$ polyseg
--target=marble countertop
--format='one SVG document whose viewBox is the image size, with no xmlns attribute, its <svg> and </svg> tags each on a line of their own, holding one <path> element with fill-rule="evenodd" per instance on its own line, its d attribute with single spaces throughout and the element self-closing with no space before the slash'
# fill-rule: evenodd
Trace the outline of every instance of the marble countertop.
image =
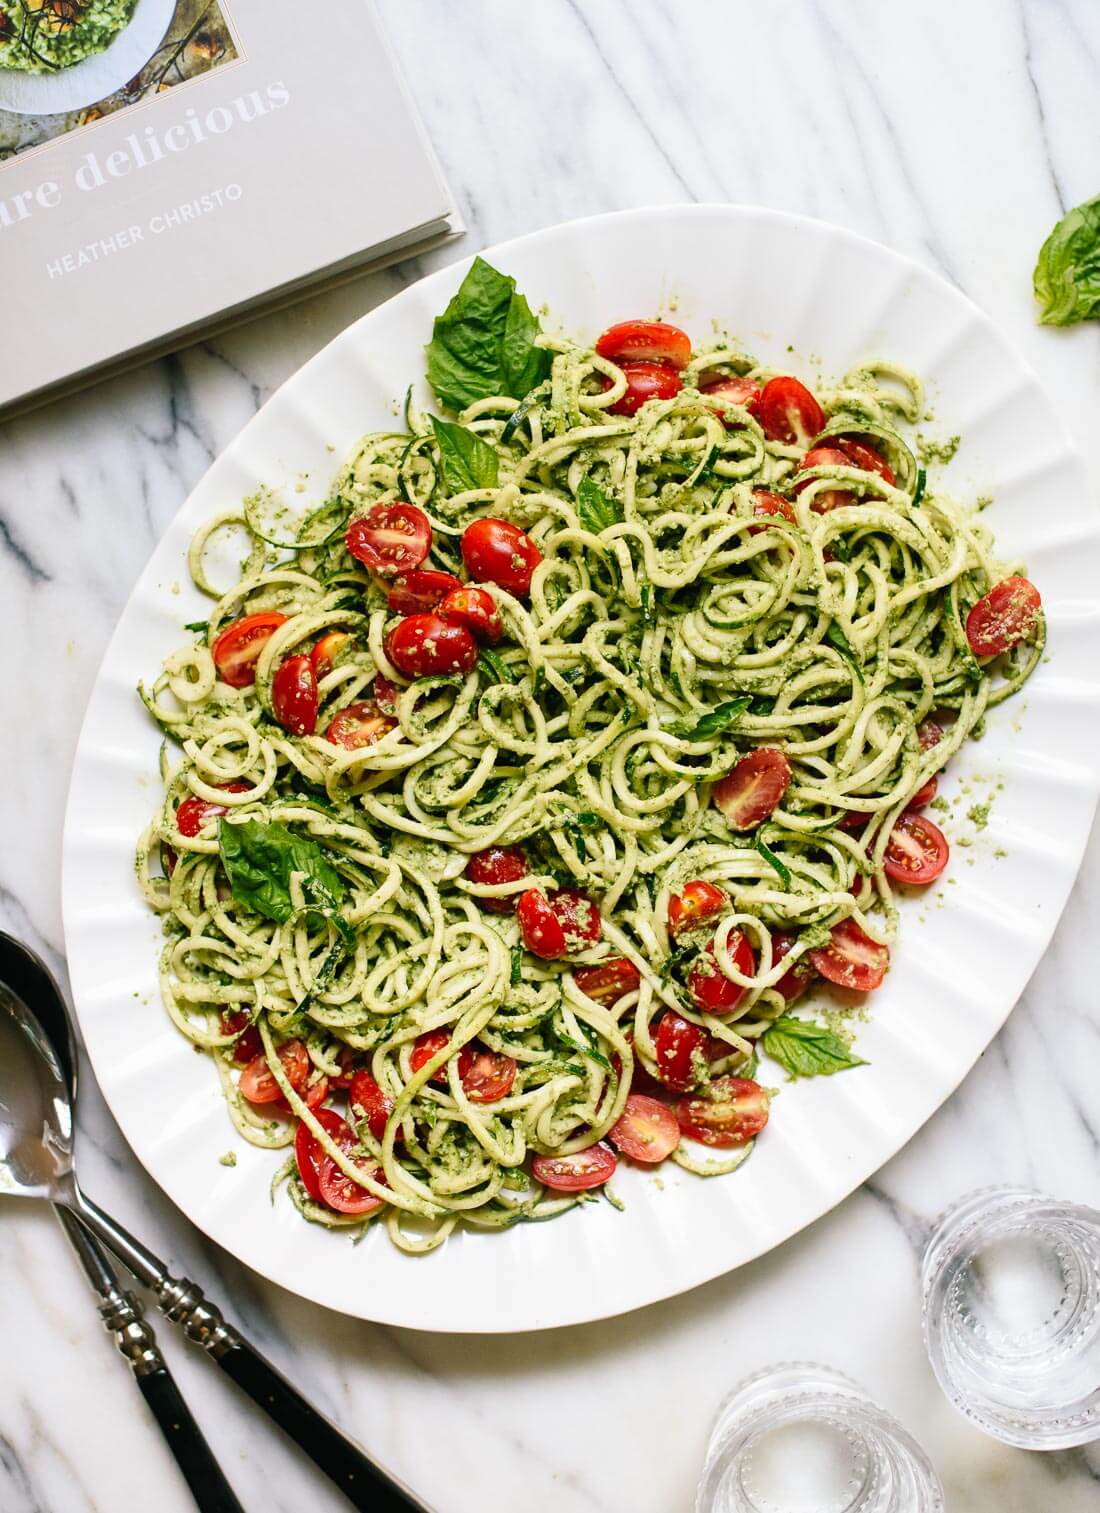
<svg viewBox="0 0 1100 1513">
<path fill-rule="evenodd" d="M 1038 368 L 1095 469 L 1100 347 L 1096 327 L 1054 333 L 1036 326 L 1029 286 L 1036 249 L 1062 210 L 1100 189 L 1100 11 L 1091 0 L 984 0 L 913 7 L 868 0 L 693 0 L 549 0 L 522 8 L 499 0 L 382 0 L 380 8 L 469 230 L 465 240 L 425 260 L 361 280 L 20 420 L 0 431 L 0 607 L 8 655 L 0 690 L 6 837 L 0 856 L 0 921 L 62 967 L 58 870 L 63 804 L 77 730 L 103 648 L 133 582 L 168 520 L 210 462 L 281 381 L 344 325 L 438 263 L 557 220 L 644 203 L 738 200 L 809 213 L 869 234 L 935 267 L 984 307 Z M 197 1279 L 314 1400 L 446 1513 L 676 1513 L 689 1507 L 711 1417 L 721 1397 L 745 1373 L 779 1359 L 816 1358 L 846 1369 L 913 1430 L 941 1470 L 951 1509 L 990 1513 L 1080 1513 L 1100 1507 L 1100 1451 L 1031 1456 L 986 1440 L 955 1416 L 937 1391 L 920 1344 L 916 1258 L 931 1218 L 959 1193 L 991 1181 L 1026 1183 L 1086 1202 L 1100 1201 L 1097 1015 L 1091 995 L 1091 927 L 1100 896 L 1100 845 L 1093 843 L 1056 939 L 1006 1028 L 952 1099 L 893 1162 L 833 1213 L 761 1261 L 677 1299 L 606 1323 L 527 1337 L 444 1337 L 370 1326 L 315 1308 L 267 1284 L 207 1244 L 142 1175 L 89 1079 L 82 1114 L 87 1189 Z M 65 1242 L 49 1212 L 0 1199 L 0 1507 L 7 1513 L 187 1513 L 194 1505 L 98 1318 Z M 163 1326 L 158 1333 L 178 1379 L 247 1509 L 274 1513 L 343 1508 L 342 1499 L 230 1384 Z"/>
</svg>

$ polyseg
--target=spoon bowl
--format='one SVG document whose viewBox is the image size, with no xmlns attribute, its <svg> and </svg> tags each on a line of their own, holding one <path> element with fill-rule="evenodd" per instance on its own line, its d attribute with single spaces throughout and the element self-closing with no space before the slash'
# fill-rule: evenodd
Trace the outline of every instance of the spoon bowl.
<svg viewBox="0 0 1100 1513">
<path fill-rule="evenodd" d="M 75 1089 L 75 1062 L 70 1041 L 63 1043 L 73 1075 L 71 1079 L 53 1040 L 18 990 L 29 977 L 42 974 L 54 996 L 59 991 L 39 963 L 28 962 L 23 948 L 6 936 L 0 936 L 0 1192 L 70 1204 L 73 1198 L 73 1096 Z M 9 953 L 23 957 L 24 972 L 8 972 Z"/>
</svg>

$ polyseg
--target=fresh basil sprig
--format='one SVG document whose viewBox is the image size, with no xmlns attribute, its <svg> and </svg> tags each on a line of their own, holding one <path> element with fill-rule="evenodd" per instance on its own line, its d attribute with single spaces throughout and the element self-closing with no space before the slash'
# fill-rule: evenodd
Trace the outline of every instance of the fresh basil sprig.
<svg viewBox="0 0 1100 1513">
<path fill-rule="evenodd" d="M 1072 209 L 1057 223 L 1040 250 L 1033 277 L 1034 293 L 1041 307 L 1040 323 L 1064 326 L 1100 316 L 1100 196 Z"/>
<path fill-rule="evenodd" d="M 325 858 L 317 842 L 276 821 L 264 823 L 253 819 L 233 824 L 224 819 L 219 823 L 219 851 L 235 900 L 274 922 L 286 923 L 296 911 L 289 892 L 292 873 L 302 874 L 302 892 L 307 904 L 333 923 L 346 941 L 353 933 L 339 911 L 347 892 L 342 878 Z"/>
<path fill-rule="evenodd" d="M 723 703 L 703 715 L 696 721 L 683 721 L 672 727 L 672 732 L 680 737 L 691 740 L 704 740 L 720 734 L 737 724 L 752 702 L 751 696 L 744 695 Z"/>
<path fill-rule="evenodd" d="M 793 1080 L 821 1075 L 830 1075 L 845 1069 L 867 1064 L 863 1059 L 855 1056 L 841 1038 L 825 1026 L 814 1021 L 785 1015 L 774 1021 L 761 1038 L 765 1053 L 782 1066 Z"/>
<path fill-rule="evenodd" d="M 432 339 L 427 348 L 428 380 L 443 406 L 456 412 L 485 397 L 503 394 L 520 401 L 549 374 L 552 354 L 535 345 L 540 326 L 525 297 L 517 292 L 514 279 L 498 271 L 478 256 L 444 313 L 435 320 Z"/>
<path fill-rule="evenodd" d="M 496 487 L 499 480 L 499 458 L 494 449 L 474 432 L 459 424 L 442 420 L 433 415 L 430 418 L 439 450 L 443 477 L 449 491 L 453 493 Z"/>
<path fill-rule="evenodd" d="M 576 492 L 578 515 L 581 525 L 593 534 L 599 534 L 610 526 L 621 522 L 624 518 L 622 506 L 603 491 L 588 475 L 581 479 Z"/>
</svg>

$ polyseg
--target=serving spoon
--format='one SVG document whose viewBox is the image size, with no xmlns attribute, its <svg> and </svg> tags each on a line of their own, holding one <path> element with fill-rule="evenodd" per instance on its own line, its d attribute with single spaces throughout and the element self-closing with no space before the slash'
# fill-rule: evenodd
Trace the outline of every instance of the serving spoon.
<svg viewBox="0 0 1100 1513">
<path fill-rule="evenodd" d="M 67 1209 L 101 1240 L 153 1294 L 160 1310 L 215 1361 L 310 1457 L 337 1484 L 356 1508 L 376 1513 L 412 1508 L 427 1513 L 426 1506 L 370 1459 L 321 1414 L 233 1327 L 193 1281 L 172 1276 L 163 1261 L 84 1194 L 77 1182 L 74 1157 L 74 1111 L 77 1085 L 76 1043 L 66 1003 L 44 964 L 26 946 L 0 931 L 0 1193 L 40 1199 Z"/>
</svg>

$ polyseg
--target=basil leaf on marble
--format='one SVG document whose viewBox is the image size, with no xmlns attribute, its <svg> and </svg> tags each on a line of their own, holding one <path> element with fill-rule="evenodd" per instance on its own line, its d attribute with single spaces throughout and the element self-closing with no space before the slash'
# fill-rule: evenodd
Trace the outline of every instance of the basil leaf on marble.
<svg viewBox="0 0 1100 1513">
<path fill-rule="evenodd" d="M 1033 277 L 1034 293 L 1040 305 L 1040 323 L 1064 326 L 1100 316 L 1100 196 L 1069 211 L 1054 228 L 1040 250 Z"/>
<path fill-rule="evenodd" d="M 454 493 L 496 487 L 499 479 L 499 459 L 495 450 L 474 432 L 458 424 L 442 420 L 433 415 L 430 419 L 439 449 L 442 471 L 448 490 Z"/>
<path fill-rule="evenodd" d="M 480 399 L 504 394 L 520 401 L 550 372 L 551 354 L 534 344 L 541 328 L 525 297 L 517 292 L 515 282 L 477 256 L 455 296 L 434 323 L 432 339 L 427 348 L 428 380 L 443 406 L 457 412 Z"/>
</svg>

